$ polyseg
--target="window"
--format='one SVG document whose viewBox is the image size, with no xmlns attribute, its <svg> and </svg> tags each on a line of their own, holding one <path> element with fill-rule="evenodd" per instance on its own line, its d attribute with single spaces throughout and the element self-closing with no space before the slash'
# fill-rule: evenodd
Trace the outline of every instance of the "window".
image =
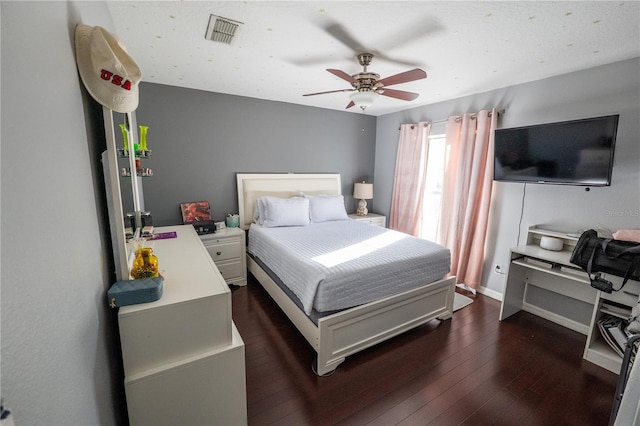
<svg viewBox="0 0 640 426">
<path fill-rule="evenodd" d="M 421 237 L 428 240 L 436 242 L 440 216 L 443 181 L 445 166 L 446 141 L 445 134 L 431 134 L 429 138 L 425 191 L 423 197 L 423 207 L 421 233 Z"/>
</svg>

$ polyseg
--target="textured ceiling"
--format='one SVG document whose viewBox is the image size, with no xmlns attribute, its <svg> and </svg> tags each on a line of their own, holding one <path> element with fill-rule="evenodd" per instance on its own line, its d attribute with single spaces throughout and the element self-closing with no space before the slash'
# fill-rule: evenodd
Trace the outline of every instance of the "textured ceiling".
<svg viewBox="0 0 640 426">
<path fill-rule="evenodd" d="M 549 77 L 640 56 L 640 1 L 573 1 L 569 2 L 527 1 L 492 2 L 428 1 L 397 2 L 393 1 L 284 1 L 114 1 L 108 3 L 118 36 L 143 71 L 143 81 L 181 87 L 339 110 L 343 110 L 349 102 L 349 92 L 303 97 L 307 93 L 351 88 L 349 83 L 327 72 L 327 68 L 339 69 L 351 75 L 362 70 L 355 57 L 360 49 L 380 54 L 392 60 L 375 57 L 368 70 L 386 77 L 418 67 L 427 71 L 427 79 L 397 85 L 390 88 L 420 93 L 416 100 L 409 102 L 382 96 L 364 113 L 376 116 L 409 108 Z M 207 41 L 204 37 L 211 13 L 243 23 L 236 40 L 230 45 Z M 346 111 L 363 114 L 357 107 Z"/>
</svg>

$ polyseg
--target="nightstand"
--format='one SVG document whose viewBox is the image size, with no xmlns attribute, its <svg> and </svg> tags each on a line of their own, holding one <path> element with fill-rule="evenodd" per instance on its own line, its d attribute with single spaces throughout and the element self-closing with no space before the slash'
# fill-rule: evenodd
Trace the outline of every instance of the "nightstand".
<svg viewBox="0 0 640 426">
<path fill-rule="evenodd" d="M 246 265 L 246 253 L 245 232 L 239 228 L 226 228 L 218 230 L 212 234 L 204 234 L 199 236 L 209 254 L 215 263 L 222 276 L 227 283 L 241 286 L 246 285 L 247 280 Z"/>
<path fill-rule="evenodd" d="M 370 223 L 377 226 L 386 227 L 386 216 L 378 214 L 372 213 L 367 214 L 369 215 L 363 216 L 359 216 L 355 214 L 348 214 L 349 218 L 356 220 L 363 221 Z"/>
</svg>

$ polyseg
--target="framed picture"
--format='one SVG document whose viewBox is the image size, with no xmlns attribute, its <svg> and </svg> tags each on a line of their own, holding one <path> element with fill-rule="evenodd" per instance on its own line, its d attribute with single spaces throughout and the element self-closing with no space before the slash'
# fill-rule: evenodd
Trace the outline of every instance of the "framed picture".
<svg viewBox="0 0 640 426">
<path fill-rule="evenodd" d="M 212 220 L 209 202 L 205 201 L 199 201 L 195 202 L 181 203 L 181 210 L 183 222 L 185 224 L 189 224 L 195 222 L 206 221 L 210 221 Z"/>
</svg>

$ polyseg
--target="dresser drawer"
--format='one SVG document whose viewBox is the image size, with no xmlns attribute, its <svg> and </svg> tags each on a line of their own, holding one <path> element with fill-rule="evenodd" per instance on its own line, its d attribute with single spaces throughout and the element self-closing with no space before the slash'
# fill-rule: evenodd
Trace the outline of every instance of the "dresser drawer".
<svg viewBox="0 0 640 426">
<path fill-rule="evenodd" d="M 218 263 L 216 262 L 232 259 L 240 259 L 242 252 L 242 248 L 239 240 L 237 243 L 233 242 L 222 243 L 213 245 L 206 245 L 206 248 L 214 262 Z"/>
</svg>

